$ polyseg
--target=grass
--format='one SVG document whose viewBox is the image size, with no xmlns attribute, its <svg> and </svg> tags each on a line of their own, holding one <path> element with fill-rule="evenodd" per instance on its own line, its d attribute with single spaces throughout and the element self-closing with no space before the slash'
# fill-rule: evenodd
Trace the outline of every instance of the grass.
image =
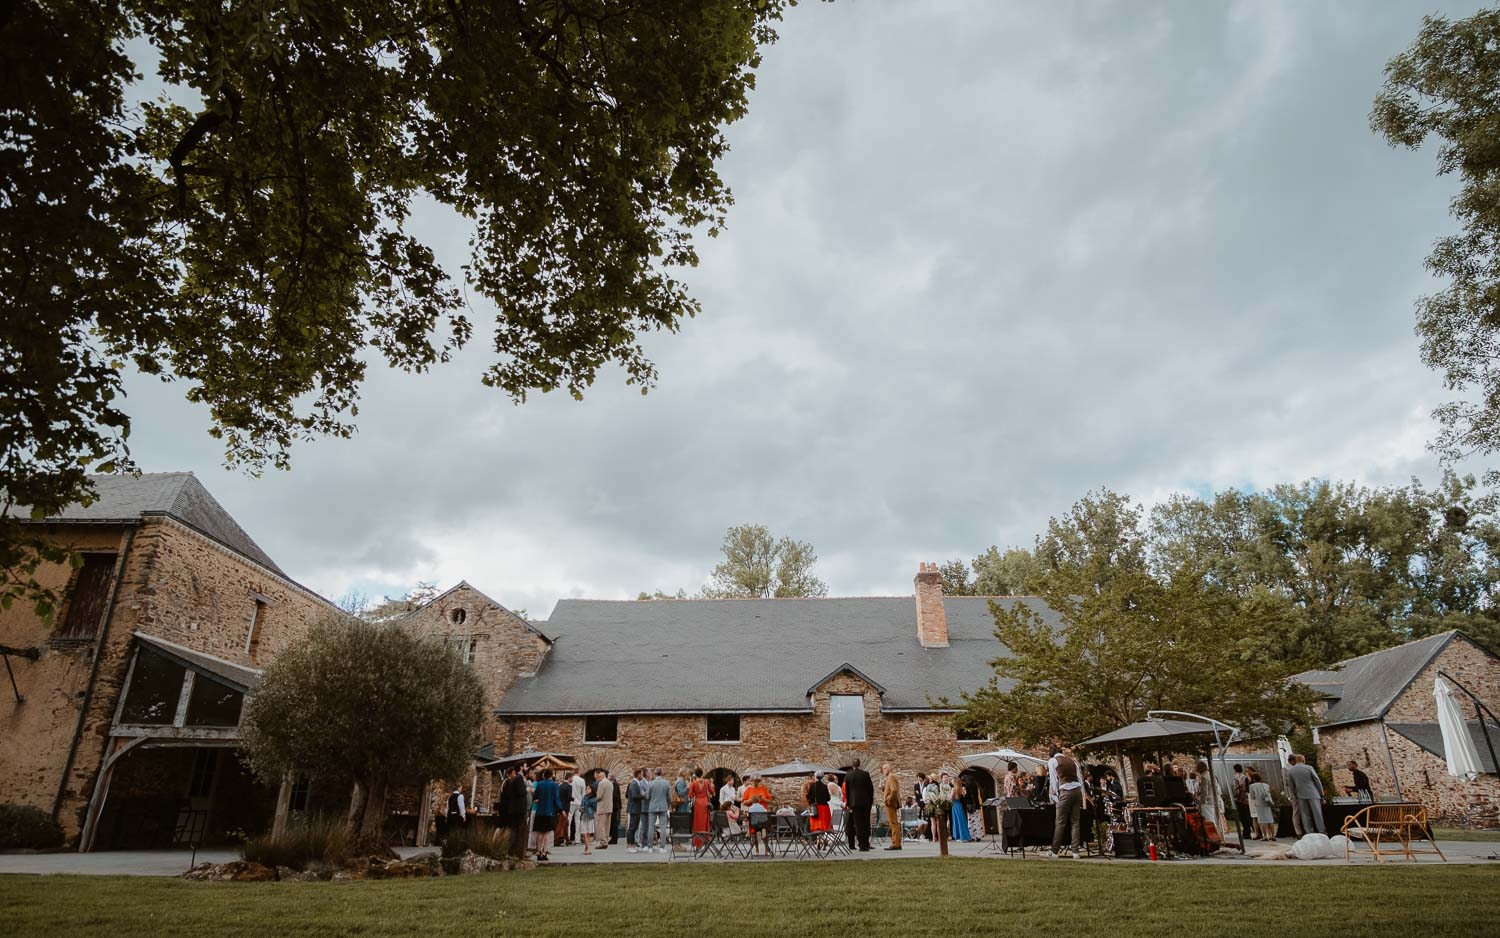
<svg viewBox="0 0 1500 938">
<path fill-rule="evenodd" d="M 1434 835 L 1440 844 L 1445 841 L 1490 842 L 1500 843 L 1500 830 L 1451 829 L 1439 828 L 1434 828 Z"/>
<path fill-rule="evenodd" d="M 1341 936 L 1493 936 L 1500 907 L 1500 867 L 1469 865 L 1374 868 L 1117 864 L 1101 862 L 1028 862 L 954 858 L 877 862 L 581 866 L 443 879 L 352 883 L 240 884 L 120 877 L 0 876 L 0 921 L 9 935 L 254 936 L 457 936 L 521 934 L 536 938 L 597 932 L 747 938 L 761 935 L 858 934 L 861 938 L 1050 933 L 1065 922 L 1068 935 L 1150 936 L 1239 932 Z"/>
</svg>

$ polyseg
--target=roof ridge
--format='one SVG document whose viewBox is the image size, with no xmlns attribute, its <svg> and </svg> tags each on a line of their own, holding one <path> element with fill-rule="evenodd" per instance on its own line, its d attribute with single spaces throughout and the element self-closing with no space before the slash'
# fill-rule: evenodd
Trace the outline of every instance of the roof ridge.
<svg viewBox="0 0 1500 938">
<path fill-rule="evenodd" d="M 562 597 L 557 602 L 634 603 L 663 602 L 712 602 L 793 601 L 823 601 L 885 599 L 901 600 L 914 599 L 913 594 L 869 594 L 862 595 L 803 597 L 697 597 L 693 596 L 679 597 L 672 596 L 637 598 Z M 1044 599 L 1038 594 L 987 594 L 983 595 L 945 595 L 943 599 Z"/>
<path fill-rule="evenodd" d="M 1449 637 L 1461 631 L 1455 628 L 1446 631 L 1410 640 L 1401 644 L 1343 659 L 1325 668 L 1318 668 L 1308 669 L 1309 671 L 1320 670 L 1341 670 L 1344 666 L 1360 660 L 1410 647 L 1419 643 L 1441 638 Z"/>
</svg>

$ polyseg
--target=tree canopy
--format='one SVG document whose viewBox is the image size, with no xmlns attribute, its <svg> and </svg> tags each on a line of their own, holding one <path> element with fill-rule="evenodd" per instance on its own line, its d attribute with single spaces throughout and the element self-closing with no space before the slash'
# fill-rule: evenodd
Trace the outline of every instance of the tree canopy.
<svg viewBox="0 0 1500 938">
<path fill-rule="evenodd" d="M 46 516 L 90 495 L 86 472 L 130 468 L 121 374 L 126 366 L 184 384 L 188 399 L 205 404 L 231 464 L 285 466 L 296 440 L 353 433 L 361 384 L 370 361 L 419 372 L 445 361 L 475 334 L 468 297 L 484 297 L 496 308 L 489 339 L 495 354 L 480 379 L 515 400 L 559 388 L 578 396 L 611 364 L 644 392 L 657 376 L 639 340 L 645 330 L 673 330 L 700 309 L 672 270 L 697 263 L 694 234 L 719 232 L 732 199 L 715 166 L 728 149 L 723 128 L 745 114 L 761 51 L 791 0 L 661 0 L 632 6 L 597 0 L 504 0 L 492 3 L 371 0 L 232 5 L 132 0 L 103 5 L 72 0 L 15 0 L 0 17 L 0 327 L 0 481 L 7 502 Z M 418 202 L 444 207 L 469 232 L 470 257 L 461 272 L 447 270 L 409 220 Z M 0 548 L 10 596 L 36 585 L 20 560 L 21 528 L 0 513 Z M 139 102 L 142 66 L 153 67 L 162 93 Z M 149 49 L 152 60 L 133 61 L 125 49 Z"/>
<path fill-rule="evenodd" d="M 255 772 L 269 782 L 292 770 L 354 780 L 358 790 L 350 822 L 365 834 L 377 834 L 384 820 L 383 803 L 390 785 L 423 784 L 431 779 L 461 777 L 479 741 L 486 701 L 483 686 L 468 666 L 440 643 L 397 628 L 333 618 L 314 624 L 306 638 L 277 655 L 248 701 L 242 728 L 242 745 Z"/>
<path fill-rule="evenodd" d="M 1267 728 L 1304 720 L 1312 698 L 1306 689 L 1286 682 L 1293 670 L 1263 637 L 1278 631 L 1291 610 L 1283 603 L 1246 600 L 1210 586 L 1200 577 L 1185 574 L 1163 582 L 1138 569 L 1121 572 L 1095 593 L 1079 594 L 1065 588 L 1066 578 L 1054 578 L 1042 597 L 1061 615 L 1061 629 L 1055 629 L 1028 605 L 992 606 L 997 635 L 1012 655 L 994 660 L 995 678 L 988 687 L 964 698 L 965 709 L 957 722 L 989 732 L 994 738 L 1025 743 L 1075 743 L 1145 717 L 1151 709 L 1172 709 L 1205 714 L 1245 728 Z"/>
<path fill-rule="evenodd" d="M 765 525 L 741 524 L 727 529 L 721 548 L 724 559 L 713 568 L 710 580 L 697 595 L 702 599 L 719 599 L 819 597 L 827 595 L 827 584 L 812 572 L 818 556 L 811 544 L 784 536 L 777 539 Z M 672 595 L 659 589 L 638 594 L 638 600 L 690 598 L 682 588 Z"/>
<path fill-rule="evenodd" d="M 1449 206 L 1462 231 L 1439 239 L 1425 262 L 1431 272 L 1448 281 L 1447 289 L 1419 301 L 1417 323 L 1425 363 L 1443 373 L 1446 387 L 1463 395 L 1435 411 L 1444 429 L 1437 445 L 1449 457 L 1500 450 L 1500 10 L 1488 9 L 1454 22 L 1440 16 L 1427 16 L 1413 44 L 1386 64 L 1384 84 L 1370 114 L 1371 127 L 1393 145 L 1414 149 L 1436 136 L 1438 174 L 1458 174 L 1461 189 Z"/>
<path fill-rule="evenodd" d="M 725 559 L 713 568 L 709 584 L 702 590 L 705 598 L 770 598 L 819 597 L 827 594 L 827 585 L 812 572 L 817 556 L 811 544 L 786 537 L 775 538 L 764 525 L 745 524 L 731 527 L 727 531 L 721 548 Z"/>
</svg>

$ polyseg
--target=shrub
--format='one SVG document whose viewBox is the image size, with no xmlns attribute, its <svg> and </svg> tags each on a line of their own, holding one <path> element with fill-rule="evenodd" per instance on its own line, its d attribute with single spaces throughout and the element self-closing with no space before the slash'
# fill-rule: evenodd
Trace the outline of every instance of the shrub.
<svg viewBox="0 0 1500 938">
<path fill-rule="evenodd" d="M 47 849 L 61 846 L 65 839 L 64 831 L 50 816 L 35 807 L 0 803 L 0 849 Z"/>
<path fill-rule="evenodd" d="M 355 844 L 349 834 L 345 820 L 337 817 L 313 817 L 300 824 L 290 825 L 279 838 L 268 833 L 247 839 L 242 848 L 243 859 L 273 868 L 283 865 L 300 871 L 317 864 L 336 867 L 356 855 Z"/>
<path fill-rule="evenodd" d="M 502 859 L 510 855 L 511 831 L 504 829 L 481 828 L 477 823 L 466 826 L 450 827 L 442 847 L 442 856 L 448 857 L 462 856 L 466 850 L 495 859 Z"/>
</svg>

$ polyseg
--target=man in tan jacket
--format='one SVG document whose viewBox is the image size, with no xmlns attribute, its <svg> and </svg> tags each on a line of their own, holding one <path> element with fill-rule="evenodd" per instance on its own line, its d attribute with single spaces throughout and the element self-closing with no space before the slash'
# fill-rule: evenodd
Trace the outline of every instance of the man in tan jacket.
<svg viewBox="0 0 1500 938">
<path fill-rule="evenodd" d="M 891 842 L 887 850 L 902 850 L 902 828 L 900 816 L 901 800 L 901 786 L 891 763 L 885 763 L 880 767 L 884 777 L 882 792 L 882 802 L 884 806 L 890 831 Z"/>
</svg>

